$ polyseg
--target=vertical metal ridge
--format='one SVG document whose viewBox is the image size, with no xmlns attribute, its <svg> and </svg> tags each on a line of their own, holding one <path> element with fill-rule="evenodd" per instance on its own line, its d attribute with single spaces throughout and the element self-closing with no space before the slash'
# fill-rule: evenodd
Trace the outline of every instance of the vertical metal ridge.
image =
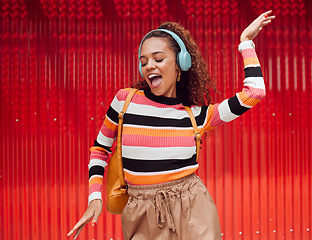
<svg viewBox="0 0 312 240">
<path fill-rule="evenodd" d="M 239 0 L 234 2 L 217 0 L 213 2 L 188 0 L 142 2 L 138 1 L 102 1 L 14 0 L 1 3 L 0 34 L 0 102 L 1 106 L 0 171 L 0 232 L 3 239 L 65 239 L 67 233 L 81 217 L 87 207 L 89 150 L 101 126 L 103 117 L 117 91 L 138 80 L 138 66 L 137 49 L 143 35 L 166 20 L 181 22 L 191 33 L 199 47 L 221 95 L 213 94 L 217 103 L 241 90 L 244 73 L 242 61 L 237 49 L 240 33 L 256 16 L 271 6 L 278 19 L 263 30 L 255 40 L 257 50 L 267 87 L 267 97 L 251 110 L 233 122 L 208 132 L 201 150 L 199 175 L 208 188 L 217 206 L 224 239 L 311 239 L 312 217 L 312 117 L 311 104 L 312 76 L 311 15 L 311 3 L 302 0 L 294 1 L 286 0 L 273 3 L 267 0 L 258 3 Z M 80 236 L 81 239 L 122 239 L 120 216 L 112 216 L 106 212 L 104 207 L 96 229 L 87 224 Z M 103 200 L 107 193 L 103 186 Z"/>
</svg>

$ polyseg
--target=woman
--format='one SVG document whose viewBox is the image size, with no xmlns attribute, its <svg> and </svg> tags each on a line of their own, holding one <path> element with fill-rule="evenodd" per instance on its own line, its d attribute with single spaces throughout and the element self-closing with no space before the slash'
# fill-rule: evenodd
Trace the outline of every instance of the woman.
<svg viewBox="0 0 312 240">
<path fill-rule="evenodd" d="M 263 27 L 276 17 L 271 15 L 272 10 L 262 14 L 247 27 L 241 35 L 239 49 L 242 53 L 245 67 L 244 88 L 241 92 L 219 104 L 209 105 L 209 94 L 208 87 L 214 88 L 197 46 L 187 31 L 177 23 L 164 23 L 156 30 L 149 33 L 143 38 L 139 50 L 139 69 L 144 80 L 134 86 L 139 89 L 132 99 L 124 119 L 124 124 L 122 140 L 122 149 L 125 177 L 128 184 L 129 200 L 122 214 L 123 235 L 125 239 L 221 239 L 220 225 L 215 205 L 208 191 L 203 183 L 194 173 L 197 169 L 195 140 L 191 123 L 184 106 L 190 106 L 196 118 L 198 129 L 203 133 L 232 120 L 239 116 L 259 102 L 265 95 L 265 89 L 261 70 L 252 41 Z M 104 170 L 110 149 L 116 136 L 118 121 L 118 114 L 121 110 L 125 99 L 131 89 L 123 89 L 118 92 L 109 109 L 96 141 L 92 148 L 89 166 L 90 185 L 89 205 L 84 215 L 68 234 L 70 236 L 76 232 L 74 239 L 78 236 L 84 226 L 93 218 L 92 225 L 95 225 L 102 210 L 101 189 Z"/>
</svg>

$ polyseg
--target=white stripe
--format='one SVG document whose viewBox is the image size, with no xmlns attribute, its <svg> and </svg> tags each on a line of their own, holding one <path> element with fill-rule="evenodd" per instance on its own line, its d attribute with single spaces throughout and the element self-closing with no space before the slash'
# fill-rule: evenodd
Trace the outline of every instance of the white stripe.
<svg viewBox="0 0 312 240">
<path fill-rule="evenodd" d="M 260 67 L 260 64 L 250 64 L 248 65 L 247 65 L 243 68 L 245 69 L 251 67 Z"/>
<path fill-rule="evenodd" d="M 192 107 L 191 109 L 195 117 L 200 115 L 202 107 L 196 106 Z"/>
<path fill-rule="evenodd" d="M 137 104 L 132 102 L 129 106 L 127 112 L 128 113 L 130 113 L 142 116 L 156 117 L 160 118 L 162 117 L 166 119 L 181 119 L 188 118 L 189 116 L 187 112 L 183 111 L 184 107 L 180 110 L 173 108 L 170 107 L 166 108 L 159 108 L 154 106 L 148 105 Z M 195 117 L 199 115 L 200 113 L 200 108 L 194 108 L 193 106 L 192 110 Z"/>
<path fill-rule="evenodd" d="M 228 100 L 227 98 L 226 100 L 225 100 L 219 105 L 218 109 L 220 117 L 221 120 L 225 122 L 229 122 L 235 119 L 239 116 L 232 113 L 229 107 Z"/>
<path fill-rule="evenodd" d="M 97 142 L 101 144 L 102 145 L 110 147 L 112 146 L 115 139 L 113 138 L 109 138 L 103 135 L 101 131 L 99 131 L 99 133 L 97 137 Z"/>
<path fill-rule="evenodd" d="M 236 93 L 237 98 L 241 106 L 243 106 L 247 108 L 251 108 L 254 107 L 243 103 L 241 99 L 240 100 L 239 95 L 240 94 Z"/>
<path fill-rule="evenodd" d="M 92 200 L 99 199 L 103 202 L 101 195 L 101 192 L 94 192 L 90 194 L 88 198 L 88 206 Z"/>
<path fill-rule="evenodd" d="M 118 126 L 118 123 L 115 122 L 106 115 L 106 118 L 113 124 L 117 126 Z"/>
<path fill-rule="evenodd" d="M 99 177 L 103 179 L 103 175 L 92 175 L 89 179 L 89 181 L 95 177 Z"/>
<path fill-rule="evenodd" d="M 246 49 L 254 49 L 255 47 L 255 45 L 253 41 L 252 40 L 249 40 L 241 42 L 238 46 L 238 50 L 241 52 Z"/>
<path fill-rule="evenodd" d="M 89 169 L 94 166 L 102 166 L 104 169 L 107 165 L 108 164 L 104 161 L 99 159 L 91 159 L 88 165 L 88 167 Z"/>
<path fill-rule="evenodd" d="M 127 112 L 128 113 L 134 114 L 142 116 L 158 117 L 162 116 L 167 119 L 181 119 L 185 118 L 189 116 L 187 112 L 182 110 L 178 110 L 174 108 L 170 107 L 166 108 L 161 108 L 149 105 L 136 104 L 136 103 L 131 102 L 128 107 Z M 121 110 L 121 107 L 119 106 L 123 106 L 125 101 L 119 101 L 114 99 L 112 103 L 111 102 L 111 106 L 118 114 Z M 192 110 L 195 117 L 199 115 L 200 113 L 200 108 L 198 107 L 192 107 Z"/>
<path fill-rule="evenodd" d="M 172 173 L 181 172 L 185 170 L 196 168 L 198 167 L 198 164 L 190 166 L 189 166 L 177 169 L 165 171 L 153 172 L 136 172 L 125 169 L 123 170 L 126 172 L 132 175 L 141 176 L 148 176 L 159 175 L 163 175 Z"/>
<path fill-rule="evenodd" d="M 153 106 L 147 105 L 141 106 L 143 105 L 139 104 L 131 103 L 128 108 L 127 113 L 130 113 L 141 116 L 145 116 L 161 118 L 162 117 L 166 119 L 182 119 L 186 117 L 187 117 L 186 112 L 184 111 L 178 110 L 171 108 L 158 108 Z"/>
<path fill-rule="evenodd" d="M 244 86 L 249 86 L 257 89 L 261 89 L 265 90 L 265 86 L 264 82 L 263 77 L 248 77 L 242 82 L 244 82 Z"/>
<path fill-rule="evenodd" d="M 110 106 L 118 113 L 121 112 L 123 106 L 125 101 L 119 101 L 116 96 L 115 96 Z"/>
<path fill-rule="evenodd" d="M 122 146 L 122 156 L 126 158 L 134 159 L 139 160 L 158 160 L 179 159 L 188 159 L 192 157 L 196 152 L 196 146 L 188 147 L 161 147 L 157 148 L 147 147 L 125 146 Z M 183 158 L 180 157 L 183 156 Z"/>
</svg>

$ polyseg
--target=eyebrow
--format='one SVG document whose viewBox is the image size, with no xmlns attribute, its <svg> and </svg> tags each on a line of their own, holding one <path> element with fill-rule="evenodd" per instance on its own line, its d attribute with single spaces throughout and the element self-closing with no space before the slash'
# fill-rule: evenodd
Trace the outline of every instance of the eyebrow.
<svg viewBox="0 0 312 240">
<path fill-rule="evenodd" d="M 165 52 L 161 51 L 155 51 L 157 52 L 153 52 L 152 55 L 155 55 L 160 53 L 164 53 L 165 55 Z M 146 56 L 142 55 L 141 55 L 139 59 L 143 58 L 144 57 Z"/>
</svg>

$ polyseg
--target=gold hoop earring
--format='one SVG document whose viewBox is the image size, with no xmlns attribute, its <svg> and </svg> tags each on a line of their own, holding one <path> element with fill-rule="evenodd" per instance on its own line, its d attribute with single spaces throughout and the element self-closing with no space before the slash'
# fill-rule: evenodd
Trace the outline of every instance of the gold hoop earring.
<svg viewBox="0 0 312 240">
<path fill-rule="evenodd" d="M 181 76 L 181 70 L 179 69 L 177 80 L 178 82 L 182 79 L 180 78 Z"/>
</svg>

